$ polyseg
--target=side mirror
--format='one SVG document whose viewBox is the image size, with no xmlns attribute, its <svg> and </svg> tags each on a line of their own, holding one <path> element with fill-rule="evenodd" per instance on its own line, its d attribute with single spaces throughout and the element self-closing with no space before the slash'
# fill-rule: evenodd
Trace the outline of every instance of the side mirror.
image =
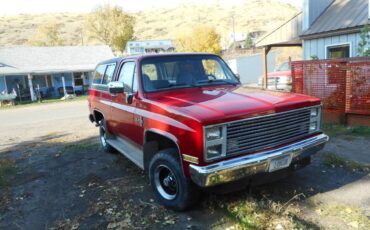
<svg viewBox="0 0 370 230">
<path fill-rule="evenodd" d="M 235 77 L 240 80 L 240 74 L 235 74 Z"/>
<path fill-rule="evenodd" d="M 122 82 L 114 81 L 116 82 L 112 82 L 108 83 L 108 89 L 110 94 L 115 94 L 124 93 L 124 84 Z"/>
</svg>

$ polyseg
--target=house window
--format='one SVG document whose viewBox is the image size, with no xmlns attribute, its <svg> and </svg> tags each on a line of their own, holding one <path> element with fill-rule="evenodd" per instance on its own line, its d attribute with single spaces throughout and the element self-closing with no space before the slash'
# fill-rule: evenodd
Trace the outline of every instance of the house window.
<svg viewBox="0 0 370 230">
<path fill-rule="evenodd" d="M 344 44 L 342 45 L 328 46 L 327 49 L 327 57 L 328 59 L 345 58 L 349 58 L 350 56 L 350 44 Z"/>
</svg>

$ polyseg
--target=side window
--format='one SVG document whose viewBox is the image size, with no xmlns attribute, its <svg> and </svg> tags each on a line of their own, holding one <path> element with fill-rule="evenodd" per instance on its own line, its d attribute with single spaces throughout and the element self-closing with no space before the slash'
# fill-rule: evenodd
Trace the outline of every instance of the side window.
<svg viewBox="0 0 370 230">
<path fill-rule="evenodd" d="M 108 65 L 103 78 L 102 83 L 103 84 L 107 84 L 112 81 L 113 76 L 116 65 L 115 63 Z"/>
<path fill-rule="evenodd" d="M 101 84 L 103 75 L 104 75 L 106 69 L 106 65 L 101 65 L 97 67 L 94 75 L 93 82 L 95 84 Z"/>
<path fill-rule="evenodd" d="M 133 87 L 134 78 L 135 70 L 135 63 L 133 62 L 127 62 L 126 64 L 125 62 L 120 71 L 120 72 L 118 81 L 124 83 L 125 91 L 129 92 L 133 92 L 136 87 Z"/>
<path fill-rule="evenodd" d="M 143 65 L 142 66 L 142 73 L 143 75 L 147 75 L 148 76 L 150 80 L 158 80 L 158 76 L 156 66 L 153 64 L 145 64 Z"/>
</svg>

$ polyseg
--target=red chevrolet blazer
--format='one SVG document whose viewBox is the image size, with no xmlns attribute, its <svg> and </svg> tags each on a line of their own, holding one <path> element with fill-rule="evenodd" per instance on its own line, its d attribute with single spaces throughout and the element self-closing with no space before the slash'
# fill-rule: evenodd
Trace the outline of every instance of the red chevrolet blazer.
<svg viewBox="0 0 370 230">
<path fill-rule="evenodd" d="M 93 82 L 89 95 L 90 120 L 99 127 L 101 144 L 106 152 L 118 151 L 142 169 L 148 172 L 151 184 L 156 197 L 164 206 L 179 210 L 185 210 L 196 202 L 201 188 L 212 187 L 235 181 L 240 181 L 260 175 L 269 176 L 284 170 L 291 171 L 309 164 L 311 155 L 322 149 L 329 137 L 320 131 L 321 113 L 321 103 L 318 98 L 292 93 L 268 91 L 243 87 L 224 61 L 218 55 L 199 53 L 167 54 L 146 55 L 113 59 L 102 62 L 96 68 Z"/>
</svg>

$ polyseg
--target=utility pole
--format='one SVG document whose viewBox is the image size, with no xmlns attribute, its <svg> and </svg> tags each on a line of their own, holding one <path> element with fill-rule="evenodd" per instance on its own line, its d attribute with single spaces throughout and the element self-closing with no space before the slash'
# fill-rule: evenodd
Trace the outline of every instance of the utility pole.
<svg viewBox="0 0 370 230">
<path fill-rule="evenodd" d="M 232 24 L 233 28 L 233 46 L 235 50 L 236 37 L 235 36 L 235 19 L 233 14 L 232 16 L 232 22 L 233 26 Z"/>
</svg>

